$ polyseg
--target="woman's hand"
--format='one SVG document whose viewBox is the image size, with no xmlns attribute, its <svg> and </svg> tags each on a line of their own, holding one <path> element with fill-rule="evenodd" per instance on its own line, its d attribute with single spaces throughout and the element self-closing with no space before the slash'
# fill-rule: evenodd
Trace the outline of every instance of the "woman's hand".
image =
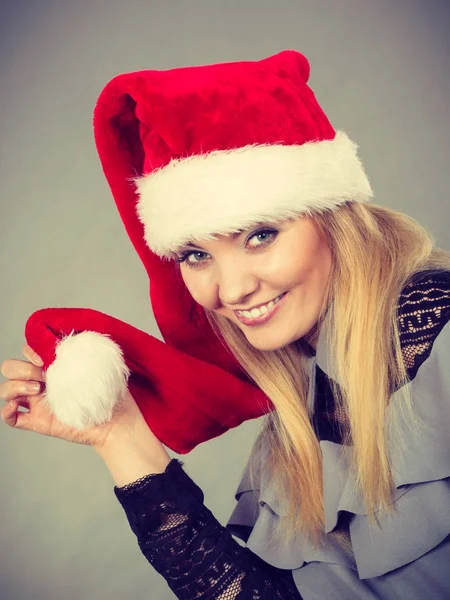
<svg viewBox="0 0 450 600">
<path fill-rule="evenodd" d="M 134 399 L 128 391 L 121 403 L 116 406 L 112 420 L 103 425 L 88 427 L 82 430 L 69 427 L 62 423 L 53 415 L 48 406 L 43 395 L 45 391 L 45 375 L 42 368 L 42 361 L 26 343 L 22 348 L 22 352 L 30 362 L 14 359 L 9 359 L 3 362 L 0 371 L 8 380 L 0 383 L 0 398 L 9 403 L 2 407 L 0 414 L 5 423 L 12 428 L 25 430 L 81 444 L 94 446 L 97 450 L 102 449 L 113 431 L 128 432 L 132 435 L 138 423 L 142 429 L 143 417 Z M 38 389 L 33 391 L 27 387 L 33 384 L 38 384 Z M 18 410 L 20 406 L 28 410 L 23 412 Z"/>
</svg>

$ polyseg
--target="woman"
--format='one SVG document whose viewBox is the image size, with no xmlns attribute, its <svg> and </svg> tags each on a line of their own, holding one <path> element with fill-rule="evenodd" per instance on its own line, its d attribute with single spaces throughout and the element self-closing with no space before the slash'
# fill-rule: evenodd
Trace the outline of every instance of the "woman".
<svg viewBox="0 0 450 600">
<path fill-rule="evenodd" d="M 450 355 L 450 254 L 436 247 L 425 229 L 404 214 L 367 202 L 372 194 L 354 145 L 343 132 L 335 132 L 308 87 L 309 65 L 303 55 L 290 50 L 263 61 L 215 65 L 132 75 L 132 92 L 103 94 L 100 98 L 102 109 L 114 100 L 123 112 L 105 120 L 118 132 L 127 156 L 139 156 L 137 211 L 149 250 L 176 270 L 194 302 L 201 307 L 211 327 L 275 408 L 266 418 L 235 496 L 239 502 L 224 529 L 204 505 L 202 492 L 149 429 L 130 393 L 110 422 L 78 431 L 57 421 L 35 395 L 23 396 L 22 381 L 45 381 L 41 367 L 22 361 L 4 361 L 1 372 L 11 380 L 0 384 L 0 397 L 13 402 L 1 410 L 8 425 L 91 445 L 102 455 L 115 481 L 115 493 L 124 508 L 142 552 L 179 598 L 340 598 L 347 599 L 449 597 L 450 521 L 450 425 L 448 363 Z M 247 543 L 245 549 L 231 537 L 230 531 Z M 32 349 L 26 345 L 23 352 L 33 362 Z M 29 414 L 17 412 L 18 404 L 30 408 Z M 165 92 L 176 90 L 169 106 Z M 104 171 L 111 182 L 111 168 Z"/>
</svg>

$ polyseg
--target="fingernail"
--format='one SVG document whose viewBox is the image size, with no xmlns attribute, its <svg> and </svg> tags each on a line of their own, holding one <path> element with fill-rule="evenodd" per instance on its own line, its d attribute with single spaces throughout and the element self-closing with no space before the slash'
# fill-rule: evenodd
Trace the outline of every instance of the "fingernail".
<svg viewBox="0 0 450 600">
<path fill-rule="evenodd" d="M 39 383 L 35 383 L 31 384 L 24 384 L 21 389 L 22 393 L 32 393 L 40 390 L 40 386 Z"/>
<path fill-rule="evenodd" d="M 33 363 L 38 366 L 43 366 L 44 363 L 42 359 L 36 354 L 34 356 L 33 354 L 32 361 Z"/>
</svg>

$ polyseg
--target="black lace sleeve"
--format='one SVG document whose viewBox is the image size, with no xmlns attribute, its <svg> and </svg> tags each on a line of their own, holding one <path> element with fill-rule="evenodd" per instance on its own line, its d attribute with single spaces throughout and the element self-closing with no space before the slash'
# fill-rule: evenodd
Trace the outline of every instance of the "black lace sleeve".
<svg viewBox="0 0 450 600">
<path fill-rule="evenodd" d="M 411 380 L 415 378 L 418 370 L 431 353 L 434 342 L 442 329 L 450 319 L 450 269 L 440 271 L 428 271 L 420 272 L 413 277 L 411 282 L 403 288 L 398 304 L 398 325 L 403 356 L 408 375 Z"/>
<path fill-rule="evenodd" d="M 147 475 L 122 487 L 114 486 L 114 493 L 124 509 L 130 525 L 137 538 L 140 549 L 152 566 L 162 575 L 177 598 L 181 600 L 302 600 L 292 577 L 292 571 L 279 569 L 267 563 L 248 549 L 240 545 L 226 528 L 222 526 L 204 504 L 204 494 L 182 468 L 184 463 L 174 458 L 168 465 L 164 473 Z"/>
</svg>

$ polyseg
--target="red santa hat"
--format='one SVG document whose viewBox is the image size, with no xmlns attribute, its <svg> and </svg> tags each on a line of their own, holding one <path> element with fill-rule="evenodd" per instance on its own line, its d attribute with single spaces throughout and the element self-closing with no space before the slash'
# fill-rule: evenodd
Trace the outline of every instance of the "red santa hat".
<svg viewBox="0 0 450 600">
<path fill-rule="evenodd" d="M 249 419 L 259 417 L 273 409 L 272 403 L 251 380 L 213 332 L 203 310 L 188 293 L 171 253 L 188 241 L 207 240 L 269 220 L 274 221 L 335 209 L 347 201 L 368 201 L 373 193 L 357 153 L 357 145 L 342 131 L 335 131 L 307 84 L 310 72 L 308 60 L 298 51 L 286 50 L 265 59 L 121 74 L 112 79 L 101 92 L 94 111 L 94 135 L 101 164 L 125 228 L 148 274 L 153 312 L 164 342 L 126 323 L 98 311 L 82 308 L 46 308 L 31 314 L 24 329 L 27 342 L 44 360 L 46 372 L 46 399 L 60 421 L 79 428 L 110 421 L 114 407 L 128 386 L 150 428 L 166 446 L 181 454 Z"/>
</svg>

